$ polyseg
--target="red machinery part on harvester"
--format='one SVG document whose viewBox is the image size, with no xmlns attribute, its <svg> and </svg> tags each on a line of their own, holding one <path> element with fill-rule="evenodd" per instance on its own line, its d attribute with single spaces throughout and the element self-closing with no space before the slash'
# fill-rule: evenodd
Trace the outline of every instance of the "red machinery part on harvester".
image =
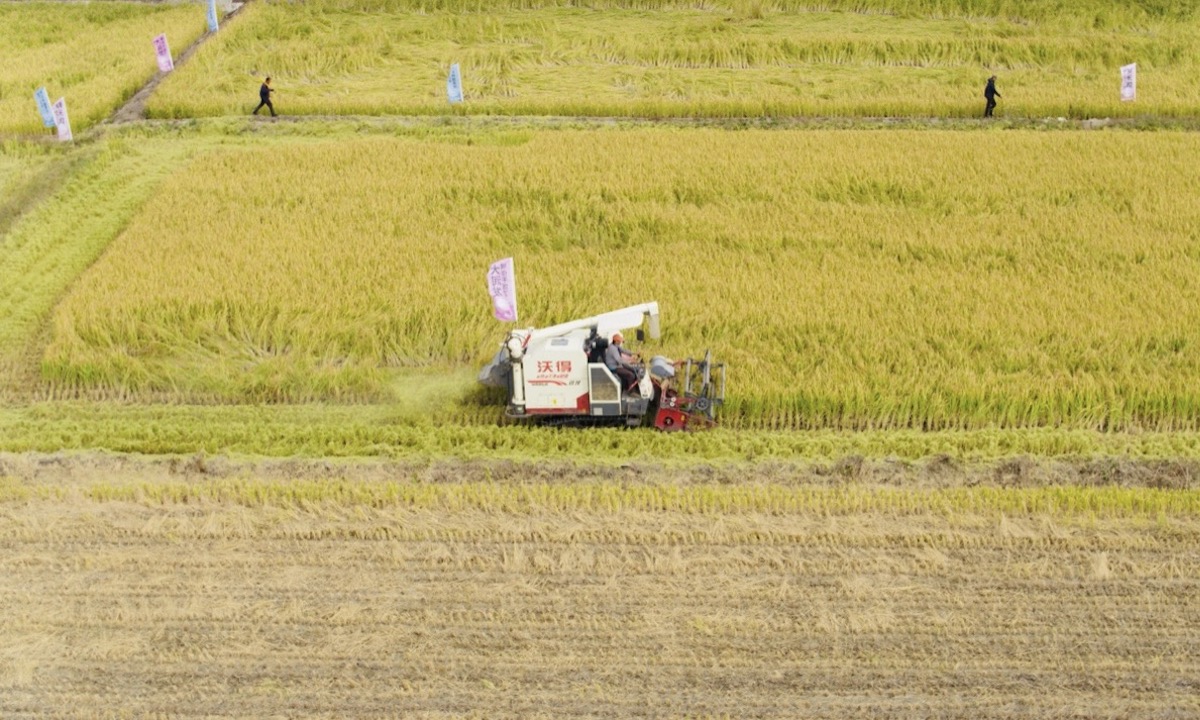
<svg viewBox="0 0 1200 720">
<path fill-rule="evenodd" d="M 723 363 L 715 364 L 711 362 L 711 351 L 707 351 L 703 360 L 698 362 L 691 359 L 686 360 L 683 380 L 679 392 L 672 388 L 659 394 L 658 407 L 654 420 L 654 426 L 663 431 L 697 430 L 713 428 L 716 424 L 715 415 L 716 407 L 724 403 L 725 391 L 725 367 Z"/>
</svg>

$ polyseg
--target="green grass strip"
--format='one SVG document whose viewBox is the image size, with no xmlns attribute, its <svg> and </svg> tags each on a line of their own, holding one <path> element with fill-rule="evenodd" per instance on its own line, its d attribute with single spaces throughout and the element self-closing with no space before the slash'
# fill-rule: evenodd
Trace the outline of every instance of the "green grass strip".
<svg viewBox="0 0 1200 720">
<path fill-rule="evenodd" d="M 25 214 L 5 238 L 0 260 L 0 285 L 5 291 L 0 297 L 0 367 L 16 362 L 43 325 L 51 309 L 84 269 L 91 265 L 126 224 L 165 175 L 174 170 L 186 151 L 159 144 L 152 154 L 134 144 L 119 140 L 96 145 L 85 145 L 75 150 L 74 167 L 51 198 L 31 213 Z"/>
</svg>

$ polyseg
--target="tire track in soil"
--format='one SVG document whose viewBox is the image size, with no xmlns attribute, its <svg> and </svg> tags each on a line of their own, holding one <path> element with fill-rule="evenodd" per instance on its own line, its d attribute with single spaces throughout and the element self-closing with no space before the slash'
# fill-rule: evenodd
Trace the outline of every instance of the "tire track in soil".
<svg viewBox="0 0 1200 720">
<path fill-rule="evenodd" d="M 167 73 L 157 72 L 151 80 L 136 93 L 103 124 L 124 124 L 143 120 L 145 105 L 162 80 L 166 77 Z M 206 31 L 194 43 L 184 50 L 174 62 L 177 67 L 185 63 L 198 49 L 203 43 L 217 33 Z M 232 3 L 232 10 L 222 18 L 222 23 L 228 23 L 237 16 L 250 0 Z"/>
</svg>

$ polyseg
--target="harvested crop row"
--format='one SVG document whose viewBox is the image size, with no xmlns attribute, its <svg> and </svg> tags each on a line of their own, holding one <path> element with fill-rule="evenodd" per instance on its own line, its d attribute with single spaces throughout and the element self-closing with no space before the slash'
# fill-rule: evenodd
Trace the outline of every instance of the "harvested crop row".
<svg viewBox="0 0 1200 720">
<path fill-rule="evenodd" d="M 7 610 L 0 619 L 0 714 L 67 716 L 152 712 L 163 706 L 183 715 L 269 715 L 282 705 L 309 718 L 399 713 L 409 717 L 485 714 L 490 717 L 640 717 L 651 711 L 688 716 L 887 717 L 912 713 L 959 717 L 1059 716 L 1193 714 L 1200 708 L 1191 689 L 1196 663 L 1197 529 L 1193 510 L 1156 519 L 1017 511 L 984 503 L 968 513 L 895 515 L 882 507 L 829 515 L 814 506 L 770 514 L 736 508 L 699 515 L 670 509 L 437 506 L 373 506 L 348 496 L 306 504 L 237 504 L 214 498 L 105 499 L 90 489 L 124 486 L 122 478 L 77 478 L 70 494 L 43 493 L 35 480 L 29 498 L 0 500 L 0 604 Z"/>
</svg>

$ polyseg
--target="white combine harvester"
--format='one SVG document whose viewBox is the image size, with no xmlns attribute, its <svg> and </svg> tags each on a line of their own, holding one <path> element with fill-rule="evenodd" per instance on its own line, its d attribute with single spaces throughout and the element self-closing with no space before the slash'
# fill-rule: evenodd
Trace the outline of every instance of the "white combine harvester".
<svg viewBox="0 0 1200 720">
<path fill-rule="evenodd" d="M 505 388 L 508 395 L 507 415 L 514 418 L 538 418 L 560 424 L 624 424 L 632 427 L 642 425 L 649 414 L 653 419 L 653 425 L 663 430 L 701 429 L 715 425 L 715 408 L 723 403 L 725 383 L 724 364 L 714 365 L 706 352 L 705 360 L 681 362 L 682 378 L 676 377 L 664 393 L 659 380 L 640 366 L 637 381 L 623 388 L 620 379 L 604 364 L 604 355 L 613 334 L 635 328 L 638 341 L 644 340 L 643 322 L 647 323 L 651 339 L 660 338 L 659 307 L 655 301 L 540 329 L 530 328 L 511 331 L 493 360 L 480 372 L 479 381 L 486 385 Z M 659 365 L 663 366 L 664 359 L 655 358 Z"/>
</svg>

